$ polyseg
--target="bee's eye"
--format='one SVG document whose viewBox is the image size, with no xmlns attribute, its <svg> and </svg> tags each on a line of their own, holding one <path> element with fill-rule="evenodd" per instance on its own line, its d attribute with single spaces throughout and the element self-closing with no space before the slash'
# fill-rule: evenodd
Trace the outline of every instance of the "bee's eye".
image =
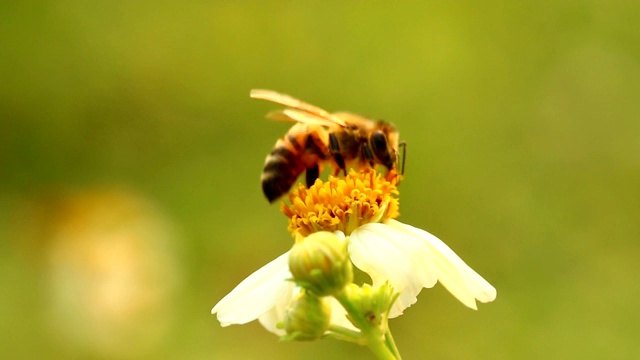
<svg viewBox="0 0 640 360">
<path fill-rule="evenodd" d="M 390 168 L 391 164 L 390 154 L 388 148 L 387 139 L 384 133 L 380 131 L 376 131 L 371 135 L 370 142 L 371 148 L 374 155 L 382 164 Z"/>
<path fill-rule="evenodd" d="M 377 154 L 381 152 L 385 152 L 387 147 L 387 142 L 386 137 L 383 133 L 379 131 L 376 131 L 372 134 L 371 139 L 371 146 L 374 153 Z"/>
</svg>

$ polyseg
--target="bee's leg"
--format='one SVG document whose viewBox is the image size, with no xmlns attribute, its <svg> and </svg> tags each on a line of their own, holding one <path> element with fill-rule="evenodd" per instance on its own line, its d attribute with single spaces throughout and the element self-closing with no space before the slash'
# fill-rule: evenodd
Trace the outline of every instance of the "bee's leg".
<svg viewBox="0 0 640 360">
<path fill-rule="evenodd" d="M 344 177 L 347 175 L 346 171 L 346 167 L 344 159 L 340 152 L 340 149 L 338 141 L 334 133 L 330 133 L 329 136 L 329 141 L 330 151 L 335 161 L 338 166 L 338 168 L 335 175 L 337 175 L 341 169 L 344 173 Z"/>
<path fill-rule="evenodd" d="M 316 164 L 311 167 L 306 169 L 305 177 L 306 183 L 307 188 L 311 187 L 319 177 L 319 173 L 320 173 L 318 164 Z"/>
<path fill-rule="evenodd" d="M 322 135 L 315 131 L 313 131 L 307 136 L 305 148 L 305 153 L 310 154 L 314 156 L 318 156 L 320 159 L 324 159 L 328 151 L 326 146 L 321 139 Z M 307 187 L 311 187 L 319 177 L 320 173 L 319 165 L 316 161 L 316 163 L 306 168 L 305 179 Z"/>
<path fill-rule="evenodd" d="M 364 143 L 362 148 L 363 156 L 366 161 L 368 161 L 369 165 L 373 168 L 375 164 L 373 154 L 368 144 L 369 143 Z"/>
</svg>

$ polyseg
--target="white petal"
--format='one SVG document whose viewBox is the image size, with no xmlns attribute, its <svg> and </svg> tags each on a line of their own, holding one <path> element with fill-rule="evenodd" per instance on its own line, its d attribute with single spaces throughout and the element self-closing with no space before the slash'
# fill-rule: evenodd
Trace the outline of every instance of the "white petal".
<svg viewBox="0 0 640 360">
<path fill-rule="evenodd" d="M 222 326 L 226 326 L 234 324 L 244 324 L 256 319 L 274 307 L 281 299 L 291 287 L 291 282 L 286 280 L 292 277 L 289 271 L 288 264 L 289 251 L 264 266 L 252 274 L 244 280 L 226 296 L 216 304 L 212 310 L 212 314 L 216 314 Z"/>
<path fill-rule="evenodd" d="M 430 267 L 429 262 L 424 260 L 429 258 L 429 248 L 420 240 L 408 233 L 387 225 L 378 223 L 368 223 L 353 231 L 350 237 L 349 248 L 351 259 L 355 266 L 369 275 L 372 279 L 374 286 L 388 281 L 400 295 L 392 307 L 390 317 L 400 316 L 405 309 L 417 301 L 416 297 L 423 287 L 432 287 L 437 281 L 436 274 Z"/>
<path fill-rule="evenodd" d="M 289 285 L 284 294 L 280 298 L 276 305 L 265 313 L 261 315 L 258 319 L 262 326 L 267 330 L 279 336 L 284 336 L 287 332 L 283 329 L 276 328 L 278 324 L 284 321 L 285 316 L 295 294 L 299 293 L 299 288 L 295 287 L 293 282 L 287 281 Z"/>
<path fill-rule="evenodd" d="M 477 309 L 476 300 L 483 302 L 489 302 L 494 300 L 497 294 L 496 289 L 472 269 L 442 241 L 433 235 L 423 230 L 399 222 L 394 220 L 388 220 L 387 224 L 392 227 L 410 233 L 423 240 L 431 250 L 431 255 L 429 259 L 435 265 L 439 281 L 460 301 L 465 305 L 473 309 Z"/>
</svg>

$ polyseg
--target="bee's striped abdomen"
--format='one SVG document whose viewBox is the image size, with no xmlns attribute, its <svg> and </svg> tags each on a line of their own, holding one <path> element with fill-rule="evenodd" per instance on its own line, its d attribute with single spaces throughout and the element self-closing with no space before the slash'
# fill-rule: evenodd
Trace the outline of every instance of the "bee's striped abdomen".
<svg viewBox="0 0 640 360">
<path fill-rule="evenodd" d="M 305 169 L 299 158 L 302 144 L 299 143 L 294 136 L 287 134 L 284 139 L 280 139 L 270 154 L 266 158 L 261 180 L 263 192 L 269 201 L 272 202 L 284 194 L 287 193 L 296 180 Z"/>
</svg>

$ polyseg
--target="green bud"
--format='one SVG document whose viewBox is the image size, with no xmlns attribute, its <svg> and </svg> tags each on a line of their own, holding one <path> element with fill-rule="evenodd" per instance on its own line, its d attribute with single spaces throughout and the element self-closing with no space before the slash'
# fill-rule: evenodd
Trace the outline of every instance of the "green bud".
<svg viewBox="0 0 640 360">
<path fill-rule="evenodd" d="M 290 306 L 287 310 L 284 321 L 284 328 L 287 334 L 282 340 L 291 340 L 306 341 L 315 340 L 321 338 L 327 330 L 329 326 L 331 317 L 331 308 L 325 300 L 305 291 L 303 291 L 294 298 Z"/>
<path fill-rule="evenodd" d="M 345 286 L 353 281 L 353 270 L 347 249 L 347 243 L 330 232 L 322 231 L 313 233 L 305 238 L 299 239 L 293 247 L 289 256 L 289 267 L 295 282 L 300 286 L 318 296 L 324 296 L 333 295 L 342 290 Z"/>
<path fill-rule="evenodd" d="M 387 318 L 389 310 L 399 294 L 395 293 L 394 289 L 390 286 L 388 282 L 383 283 L 385 284 L 374 286 L 368 284 L 364 284 L 360 287 L 354 284 L 351 284 L 345 288 L 345 293 L 349 301 L 356 310 L 366 322 L 373 326 L 379 326 L 386 323 L 385 319 Z M 358 323 L 353 325 L 358 327 Z"/>
</svg>

